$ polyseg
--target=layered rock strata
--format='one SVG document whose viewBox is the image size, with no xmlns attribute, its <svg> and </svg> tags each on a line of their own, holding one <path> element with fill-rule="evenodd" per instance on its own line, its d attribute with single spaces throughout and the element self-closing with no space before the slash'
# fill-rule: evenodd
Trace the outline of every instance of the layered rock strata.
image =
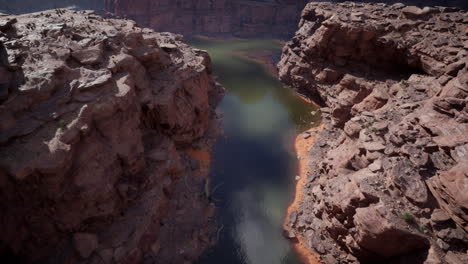
<svg viewBox="0 0 468 264">
<path fill-rule="evenodd" d="M 100 12 L 103 11 L 104 4 L 104 0 L 43 0 L 39 1 L 35 0 L 17 0 L 13 1 L 9 0 L 0 0 L 0 12 L 12 14 L 18 14 L 34 12 L 56 8 L 71 8 L 71 7 L 79 9 L 90 9 L 95 10 Z"/>
<path fill-rule="evenodd" d="M 168 31 L 188 35 L 194 35 L 199 34 L 213 36 L 260 37 L 271 37 L 290 38 L 297 27 L 300 12 L 308 1 L 304 0 L 254 0 L 191 0 L 175 1 L 159 0 L 155 1 L 147 0 L 106 0 L 105 9 L 118 16 L 129 17 L 144 25 L 159 31 Z"/>
<path fill-rule="evenodd" d="M 431 7 L 419 8 L 414 6 L 377 4 L 347 3 L 336 4 L 325 2 L 308 4 L 303 11 L 299 29 L 292 41 L 285 46 L 279 68 L 279 74 L 282 81 L 321 104 L 325 128 L 316 134 L 315 143 L 308 153 L 307 179 L 301 190 L 304 196 L 297 209 L 288 216 L 287 225 L 289 237 L 297 237 L 310 250 L 319 253 L 323 263 L 462 263 L 468 262 L 468 78 L 468 14 L 455 8 Z"/>
<path fill-rule="evenodd" d="M 214 241 L 213 223 L 214 207 L 209 201 L 204 182 L 209 163 L 196 154 L 208 151 L 218 131 L 218 121 L 214 110 L 224 90 L 213 80 L 210 59 L 205 51 L 191 48 L 182 42 L 180 36 L 139 28 L 133 21 L 104 19 L 89 11 L 74 11 L 62 9 L 25 15 L 0 17 L 0 217 L 0 251 L 2 264 L 14 260 L 23 263 L 185 263 L 195 258 Z"/>
</svg>

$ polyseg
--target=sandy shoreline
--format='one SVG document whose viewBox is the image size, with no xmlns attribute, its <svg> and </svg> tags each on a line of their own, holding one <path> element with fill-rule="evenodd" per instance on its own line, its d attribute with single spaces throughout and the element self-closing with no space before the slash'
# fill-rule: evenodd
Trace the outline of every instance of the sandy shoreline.
<svg viewBox="0 0 468 264">
<path fill-rule="evenodd" d="M 308 132 L 312 135 L 308 138 L 304 138 L 302 133 L 296 137 L 294 146 L 296 153 L 296 155 L 303 158 L 298 160 L 298 175 L 300 178 L 296 184 L 296 189 L 294 199 L 290 206 L 288 207 L 284 225 L 284 229 L 290 230 L 291 229 L 288 225 L 288 220 L 292 212 L 296 211 L 300 203 L 303 199 L 304 195 L 303 190 L 303 186 L 307 183 L 308 161 L 305 157 L 307 157 L 307 153 L 310 148 L 314 144 L 315 140 L 315 136 L 319 131 L 323 129 L 324 125 L 320 125 L 319 127 L 315 127 L 308 130 Z M 295 250 L 298 254 L 301 260 L 306 264 L 320 264 L 319 256 L 306 247 L 306 241 L 304 237 L 300 234 L 296 234 L 297 240 L 292 242 Z"/>
</svg>

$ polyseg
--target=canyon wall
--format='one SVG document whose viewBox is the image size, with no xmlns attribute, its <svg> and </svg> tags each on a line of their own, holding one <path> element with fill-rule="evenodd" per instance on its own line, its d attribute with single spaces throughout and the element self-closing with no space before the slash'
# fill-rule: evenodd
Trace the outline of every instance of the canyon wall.
<svg viewBox="0 0 468 264">
<path fill-rule="evenodd" d="M 297 209 L 288 216 L 286 227 L 288 237 L 296 239 L 309 250 L 317 252 L 324 263 L 468 263 L 468 100 L 468 13 L 455 8 L 421 8 L 399 4 L 391 5 L 347 2 L 339 4 L 327 3 L 311 3 L 303 10 L 299 29 L 293 39 L 284 47 L 282 58 L 278 66 L 280 78 L 283 82 L 322 105 L 324 128 L 315 134 L 315 143 L 304 157 L 308 162 L 305 184 L 299 187 L 304 196 Z"/>
<path fill-rule="evenodd" d="M 468 10 L 468 2 L 464 0 L 355 0 L 351 2 L 374 3 L 383 3 L 388 4 L 403 3 L 406 5 L 416 5 L 421 7 L 428 6 L 436 6 L 455 7 L 464 8 L 462 9 Z M 307 2 L 347 2 L 347 0 L 310 0 Z"/>
<path fill-rule="evenodd" d="M 83 9 L 94 10 L 101 12 L 104 6 L 104 0 L 43 0 L 39 1 L 35 0 L 0 0 L 0 12 L 11 14 L 18 14 L 34 12 L 57 8 L 64 8 L 71 7 L 79 9 Z"/>
<path fill-rule="evenodd" d="M 89 11 L 74 11 L 61 9 L 25 15 L 0 17 L 0 263 L 166 263 L 185 263 L 194 259 L 215 240 L 214 205 L 210 203 L 207 175 L 209 164 L 209 150 L 218 132 L 218 123 L 215 109 L 225 90 L 212 79 L 210 58 L 205 51 L 191 48 L 181 41 L 180 36 L 139 28 L 133 21 L 104 19 Z"/>
<path fill-rule="evenodd" d="M 261 37 L 271 37 L 290 38 L 297 27 L 300 13 L 308 0 L 282 0 L 278 1 L 268 0 L 261 1 L 233 0 L 160 0 L 156 1 L 146 0 L 106 0 L 105 9 L 118 16 L 127 17 L 135 20 L 139 23 L 159 31 L 163 30 L 186 35 L 195 35 L 200 34 L 214 36 Z"/>
</svg>

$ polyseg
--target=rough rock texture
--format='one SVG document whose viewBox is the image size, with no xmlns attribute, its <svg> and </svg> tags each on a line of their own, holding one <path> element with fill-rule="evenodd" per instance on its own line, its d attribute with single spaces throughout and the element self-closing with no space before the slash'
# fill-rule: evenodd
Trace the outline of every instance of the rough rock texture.
<svg viewBox="0 0 468 264">
<path fill-rule="evenodd" d="M 316 135 L 315 145 L 309 151 L 309 170 L 303 191 L 306 195 L 299 208 L 289 219 L 289 226 L 299 237 L 303 237 L 308 248 L 321 254 L 324 263 L 468 263 L 468 257 L 468 86 L 468 13 L 452 8 L 418 8 L 414 6 L 348 3 L 339 4 L 327 3 L 311 3 L 303 10 L 299 29 L 292 41 L 285 46 L 279 68 L 280 79 L 300 92 L 322 104 L 325 128 Z"/>
<path fill-rule="evenodd" d="M 218 131 L 218 122 L 214 110 L 224 91 L 212 78 L 210 58 L 205 51 L 193 49 L 182 42 L 180 36 L 139 28 L 133 21 L 104 19 L 89 11 L 74 11 L 61 9 L 26 15 L 0 17 L 0 254 L 2 263 L 8 263 L 8 257 L 27 263 L 156 263 L 184 263 L 197 257 L 213 240 L 213 221 L 214 207 L 203 194 L 204 177 L 207 173 L 207 162 L 195 159 L 192 153 L 208 151 Z"/>
<path fill-rule="evenodd" d="M 188 35 L 194 35 L 199 34 L 217 36 L 233 35 L 240 37 L 273 37 L 290 38 L 296 30 L 300 12 L 308 1 L 303 0 L 199 0 L 106 0 L 106 10 L 117 15 L 131 18 L 144 25 L 159 31 L 163 30 Z"/>
<path fill-rule="evenodd" d="M 356 0 L 352 2 L 377 3 L 382 3 L 391 4 L 402 3 L 406 5 L 414 5 L 422 7 L 430 5 L 434 6 L 457 7 L 462 8 L 466 10 L 468 9 L 468 3 L 464 0 Z M 334 0 L 331 2 L 346 2 L 346 0 Z M 315 2 L 322 2 L 327 0 L 323 0 L 321 1 L 314 1 Z M 308 2 L 314 2 L 312 0 Z"/>
<path fill-rule="evenodd" d="M 80 9 L 90 9 L 98 11 L 102 11 L 104 6 L 104 0 L 40 0 L 42 1 L 34 0 L 0 0 L 0 12 L 5 12 L 11 14 L 16 14 L 27 13 L 45 10 L 56 8 L 61 8 L 72 7 Z"/>
</svg>

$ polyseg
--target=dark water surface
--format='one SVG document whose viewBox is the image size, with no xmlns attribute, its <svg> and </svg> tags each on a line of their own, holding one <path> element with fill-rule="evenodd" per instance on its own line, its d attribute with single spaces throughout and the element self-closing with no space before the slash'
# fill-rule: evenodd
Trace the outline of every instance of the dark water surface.
<svg viewBox="0 0 468 264">
<path fill-rule="evenodd" d="M 208 51 L 212 58 L 214 72 L 228 92 L 218 108 L 218 112 L 224 116 L 223 121 L 224 134 L 218 138 L 212 154 L 211 174 L 213 193 L 218 210 L 218 220 L 220 227 L 218 244 L 204 254 L 197 264 L 301 264 L 292 250 L 290 244 L 282 235 L 282 225 L 288 204 L 293 200 L 297 162 L 293 147 L 294 139 L 297 133 L 311 126 L 311 122 L 319 122 L 319 116 L 310 113 L 317 109 L 296 96 L 290 89 L 284 88 L 274 75 L 267 70 L 262 64 L 245 58 L 241 52 L 252 54 L 268 51 L 278 54 L 282 45 L 272 40 L 234 40 L 224 41 L 201 39 L 189 40 L 191 45 Z"/>
</svg>

